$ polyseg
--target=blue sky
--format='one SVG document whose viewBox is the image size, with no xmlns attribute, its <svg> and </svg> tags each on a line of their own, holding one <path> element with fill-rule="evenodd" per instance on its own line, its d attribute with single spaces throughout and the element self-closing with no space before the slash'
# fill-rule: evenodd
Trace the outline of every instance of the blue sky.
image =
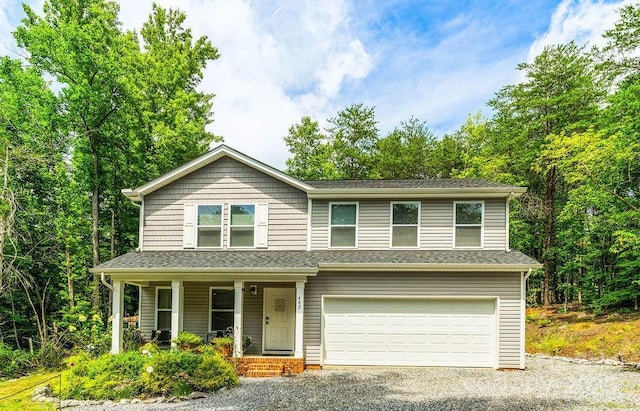
<svg viewBox="0 0 640 411">
<path fill-rule="evenodd" d="M 575 40 L 593 45 L 601 42 L 601 33 L 615 22 L 617 9 L 629 0 L 564 0 L 461 1 L 291 0 L 158 0 L 160 5 L 183 9 L 187 14 L 187 24 L 196 35 L 207 35 L 220 52 L 221 58 L 208 66 L 201 89 L 216 94 L 214 101 L 215 121 L 210 130 L 224 137 L 226 143 L 254 157 L 282 169 L 288 152 L 282 139 L 291 125 L 307 114 L 322 124 L 344 107 L 359 102 L 375 107 L 380 130 L 384 134 L 413 116 L 425 122 L 437 136 L 457 130 L 467 116 L 480 110 L 486 115 L 491 115 L 485 104 L 502 86 L 519 82 L 516 64 L 530 60 L 547 45 Z M 10 35 L 23 15 L 17 1 L 0 0 L 0 54 L 20 55 Z M 139 29 L 151 10 L 151 0 L 120 0 L 122 25 L 128 29 Z M 41 9 L 43 0 L 28 1 L 35 9 Z"/>
</svg>

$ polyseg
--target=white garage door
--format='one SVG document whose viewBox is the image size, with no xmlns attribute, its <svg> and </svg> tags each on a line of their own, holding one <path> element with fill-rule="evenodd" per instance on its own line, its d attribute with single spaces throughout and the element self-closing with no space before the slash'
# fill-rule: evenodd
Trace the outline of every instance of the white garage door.
<svg viewBox="0 0 640 411">
<path fill-rule="evenodd" d="M 374 365 L 494 367 L 496 347 L 495 328 L 495 300 L 431 299 L 399 298 L 369 298 L 325 297 L 324 302 L 324 336 L 323 341 L 325 365 Z"/>
</svg>

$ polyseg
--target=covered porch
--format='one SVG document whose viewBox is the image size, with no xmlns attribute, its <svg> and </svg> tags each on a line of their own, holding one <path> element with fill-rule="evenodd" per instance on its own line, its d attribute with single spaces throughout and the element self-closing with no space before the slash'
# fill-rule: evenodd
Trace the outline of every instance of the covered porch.
<svg viewBox="0 0 640 411">
<path fill-rule="evenodd" d="M 139 287 L 139 327 L 147 341 L 159 330 L 167 341 L 175 339 L 182 330 L 199 335 L 205 341 L 210 340 L 230 328 L 234 338 L 233 358 L 274 356 L 304 359 L 304 330 L 305 288 L 308 278 L 317 274 L 317 265 L 308 259 L 304 253 L 235 251 L 184 251 L 180 252 L 134 252 L 118 257 L 91 270 L 102 275 L 105 283 L 113 289 L 111 353 L 121 352 L 123 345 L 124 284 Z M 243 342 L 249 336 L 252 344 L 247 350 L 243 350 Z"/>
<path fill-rule="evenodd" d="M 287 356 L 303 358 L 304 302 L 306 274 L 296 275 L 273 274 L 256 276 L 238 275 L 245 278 L 237 279 L 235 275 L 208 275 L 202 276 L 184 275 L 182 279 L 169 279 L 159 273 L 143 277 L 112 273 L 113 301 L 112 354 L 122 351 L 124 299 L 124 285 L 129 284 L 140 287 L 139 313 L 139 327 L 148 341 L 155 335 L 163 335 L 162 340 L 173 341 L 181 331 L 188 331 L 198 335 L 206 342 L 231 331 L 234 341 L 233 357 L 268 355 Z"/>
</svg>

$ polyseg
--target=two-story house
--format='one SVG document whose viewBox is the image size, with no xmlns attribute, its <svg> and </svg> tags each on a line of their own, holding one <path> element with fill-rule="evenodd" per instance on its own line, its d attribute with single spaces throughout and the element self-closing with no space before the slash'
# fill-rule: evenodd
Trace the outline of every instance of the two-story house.
<svg viewBox="0 0 640 411">
<path fill-rule="evenodd" d="M 222 144 L 204 155 L 138 188 L 123 190 L 124 195 L 140 206 L 139 248 L 91 270 L 111 277 L 113 292 L 113 326 L 112 353 L 122 349 L 123 284 L 140 286 L 139 328 L 148 336 L 158 329 L 175 338 L 182 329 L 208 338 L 232 326 L 235 334 L 235 357 L 290 358 L 299 365 L 296 369 L 334 365 L 460 366 L 525 369 L 524 332 L 525 283 L 532 269 L 540 268 L 539 262 L 509 248 L 509 201 L 525 192 L 525 188 L 472 179 L 375 180 L 342 181 L 300 181 Z M 242 338 L 250 335 L 253 346 L 243 354 Z"/>
</svg>

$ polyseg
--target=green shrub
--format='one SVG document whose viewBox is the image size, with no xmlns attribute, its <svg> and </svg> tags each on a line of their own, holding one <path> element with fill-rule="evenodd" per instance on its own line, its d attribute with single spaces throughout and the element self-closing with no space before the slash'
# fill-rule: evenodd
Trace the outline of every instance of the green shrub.
<svg viewBox="0 0 640 411">
<path fill-rule="evenodd" d="M 194 375 L 194 388 L 199 391 L 211 392 L 219 389 L 223 387 L 231 387 L 237 385 L 238 381 L 238 377 L 236 372 L 232 365 L 228 362 L 218 352 L 209 352 L 202 354 L 200 363 L 196 369 Z"/>
<path fill-rule="evenodd" d="M 68 362 L 71 368 L 69 373 L 67 390 L 63 390 L 62 398 L 87 399 L 102 399 L 117 400 L 123 398 L 129 398 L 141 392 L 140 376 L 146 357 L 136 351 L 128 351 L 117 355 L 105 354 L 93 360 L 88 353 L 83 353 L 70 358 Z"/>
<path fill-rule="evenodd" d="M 0 378 L 12 378 L 27 375 L 32 367 L 32 360 L 31 356 L 27 351 L 21 350 L 15 350 L 0 341 Z"/>
<path fill-rule="evenodd" d="M 144 394 L 185 395 L 192 391 L 213 391 L 223 387 L 230 387 L 238 384 L 238 378 L 234 368 L 210 347 L 203 347 L 199 353 L 192 351 L 166 350 L 161 351 L 151 344 L 147 344 L 138 351 L 130 351 L 115 355 L 107 354 L 94 359 L 86 352 L 81 352 L 67 360 L 68 369 L 63 376 L 63 387 L 61 395 L 63 398 L 86 399 L 104 399 L 117 400 Z"/>
</svg>

